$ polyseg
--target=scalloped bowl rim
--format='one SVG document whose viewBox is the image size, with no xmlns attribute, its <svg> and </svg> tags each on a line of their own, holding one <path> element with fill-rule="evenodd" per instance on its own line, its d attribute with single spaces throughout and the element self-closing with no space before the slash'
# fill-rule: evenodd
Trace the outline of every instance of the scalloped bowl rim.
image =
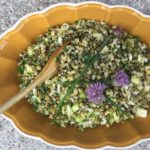
<svg viewBox="0 0 150 150">
<path fill-rule="evenodd" d="M 33 12 L 26 15 L 22 17 L 11 27 L 0 35 L 0 39 L 1 39 L 10 32 L 16 29 L 19 24 L 23 21 L 29 17 L 34 15 L 43 14 L 56 7 L 63 6 L 68 6 L 75 7 L 86 4 L 94 4 L 103 5 L 104 7 L 111 8 L 125 8 L 133 11 L 139 15 L 144 18 L 146 18 L 150 19 L 150 15 L 143 14 L 143 13 L 137 10 L 136 9 L 129 6 L 119 5 L 110 5 L 100 2 L 92 1 L 88 1 L 88 2 L 70 3 L 60 3 L 51 5 L 48 7 L 40 11 Z M 17 128 L 17 126 L 12 119 L 3 114 L 1 114 L 2 117 L 9 121 L 18 132 L 24 136 L 34 139 L 38 140 L 50 146 L 52 146 L 58 148 L 74 148 L 85 149 L 75 145 L 68 145 L 70 144 L 63 146 L 57 145 L 49 143 L 40 137 L 32 135 L 30 135 L 22 131 L 21 129 Z M 117 147 L 118 146 L 107 145 L 100 148 L 96 148 L 95 150 L 99 149 L 114 148 L 122 149 L 127 148 L 131 148 L 143 142 L 150 141 L 150 138 L 146 138 L 142 139 L 143 138 L 135 140 L 135 143 L 131 144 L 127 146 Z"/>
</svg>

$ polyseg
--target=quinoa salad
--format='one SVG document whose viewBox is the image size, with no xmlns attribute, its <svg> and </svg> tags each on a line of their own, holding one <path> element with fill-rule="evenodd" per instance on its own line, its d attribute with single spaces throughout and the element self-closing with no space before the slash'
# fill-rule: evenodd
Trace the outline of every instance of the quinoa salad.
<svg viewBox="0 0 150 150">
<path fill-rule="evenodd" d="M 62 127 L 66 127 L 68 125 L 72 125 L 77 127 L 82 130 L 85 128 L 93 128 L 99 125 L 104 125 L 108 127 L 114 124 L 123 122 L 129 119 L 133 119 L 136 117 L 147 117 L 149 108 L 150 96 L 150 50 L 146 44 L 141 41 L 139 37 L 132 35 L 120 27 L 113 25 L 109 25 L 102 21 L 80 19 L 71 24 L 66 23 L 52 27 L 44 34 L 39 36 L 35 42 L 30 46 L 24 52 L 20 54 L 20 59 L 18 63 L 18 72 L 20 80 L 20 88 L 22 89 L 26 87 L 36 78 L 55 50 L 67 43 L 64 47 L 60 55 L 56 57 L 55 61 L 58 63 L 59 68 L 55 76 L 47 80 L 32 90 L 27 96 L 28 102 L 32 104 L 35 111 L 43 114 L 49 117 L 52 123 L 58 124 Z"/>
</svg>

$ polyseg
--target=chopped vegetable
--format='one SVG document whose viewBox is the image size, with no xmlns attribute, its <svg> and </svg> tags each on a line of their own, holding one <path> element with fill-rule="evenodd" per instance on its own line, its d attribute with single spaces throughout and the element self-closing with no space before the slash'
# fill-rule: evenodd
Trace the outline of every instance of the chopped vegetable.
<svg viewBox="0 0 150 150">
<path fill-rule="evenodd" d="M 138 108 L 136 111 L 136 116 L 139 117 L 145 117 L 143 118 L 147 117 L 147 110 Z"/>
</svg>

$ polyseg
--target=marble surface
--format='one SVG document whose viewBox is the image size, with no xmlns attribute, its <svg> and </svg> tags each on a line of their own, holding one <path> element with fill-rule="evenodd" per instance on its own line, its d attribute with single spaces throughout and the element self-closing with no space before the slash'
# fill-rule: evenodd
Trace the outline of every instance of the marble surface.
<svg viewBox="0 0 150 150">
<path fill-rule="evenodd" d="M 5 31 L 9 28 L 20 18 L 26 14 L 36 11 L 41 10 L 46 7 L 52 4 L 62 2 L 79 2 L 83 0 L 65 0 L 67 1 L 59 0 L 0 0 L 0 33 L 4 32 Z M 0 117 L 0 150 L 58 150 L 61 148 L 55 148 L 51 146 L 49 146 L 42 142 L 31 138 L 26 137 L 20 134 L 11 124 L 11 123 L 6 120 L 1 116 Z M 98 1 L 113 5 L 117 4 L 130 6 L 135 8 L 146 14 L 150 14 L 150 0 L 98 0 Z M 126 150 L 150 150 L 150 141 L 146 142 L 143 142 L 133 147 L 128 149 L 123 149 Z M 68 149 L 72 150 L 75 148 L 65 148 Z M 109 150 L 113 150 L 111 149 L 106 149 Z"/>
</svg>

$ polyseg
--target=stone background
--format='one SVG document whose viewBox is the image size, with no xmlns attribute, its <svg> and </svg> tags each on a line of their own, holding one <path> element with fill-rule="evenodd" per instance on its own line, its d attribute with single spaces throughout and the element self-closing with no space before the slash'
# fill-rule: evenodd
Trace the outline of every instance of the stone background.
<svg viewBox="0 0 150 150">
<path fill-rule="evenodd" d="M 13 25 L 18 19 L 27 14 L 31 12 L 37 11 L 49 6 L 49 5 L 61 2 L 79 2 L 83 0 L 68 0 L 64 1 L 58 0 L 0 0 L 0 33 L 4 32 L 5 31 Z M 15 130 L 11 124 L 11 123 L 6 120 L 1 116 L 0 117 L 0 150 L 61 150 L 60 148 L 56 148 L 49 146 L 44 143 L 40 141 L 29 138 L 22 135 Z M 135 8 L 146 14 L 150 14 L 150 0 L 98 0 L 98 1 L 113 5 L 117 4 L 130 6 Z M 144 142 L 135 146 L 132 148 L 123 150 L 150 150 L 150 141 L 148 142 Z M 71 148 L 67 148 L 65 149 L 71 150 Z M 109 150 L 113 150 L 111 149 L 106 149 Z"/>
</svg>

